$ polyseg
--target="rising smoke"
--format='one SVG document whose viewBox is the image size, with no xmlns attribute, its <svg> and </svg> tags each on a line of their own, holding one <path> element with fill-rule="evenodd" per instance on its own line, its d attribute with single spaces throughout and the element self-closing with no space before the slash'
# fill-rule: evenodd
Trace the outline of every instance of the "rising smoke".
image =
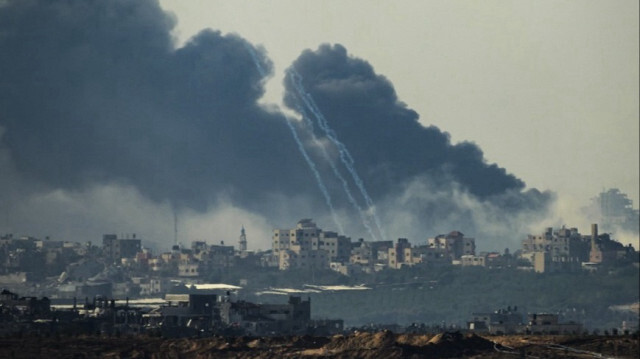
<svg viewBox="0 0 640 359">
<path fill-rule="evenodd" d="M 342 46 L 323 45 L 316 51 L 305 51 L 292 65 L 300 82 L 285 82 L 286 90 L 285 102 L 294 109 L 299 102 L 301 88 L 313 100 L 322 118 L 317 128 L 331 139 L 337 132 L 342 142 L 333 141 L 340 157 L 345 155 L 343 143 L 348 143 L 350 153 L 344 163 L 366 179 L 366 186 L 383 211 L 384 222 L 393 227 L 388 232 L 397 235 L 403 233 L 413 238 L 425 239 L 425 228 L 432 233 L 442 233 L 455 228 L 482 236 L 486 239 L 502 239 L 516 237 L 531 221 L 538 220 L 551 198 L 551 194 L 532 190 L 525 191 L 523 182 L 496 165 L 486 163 L 480 149 L 472 143 L 451 144 L 447 134 L 434 127 L 425 128 L 418 121 L 418 115 L 397 99 L 392 85 L 387 79 L 375 73 L 371 65 L 363 60 L 350 57 Z M 374 201 L 365 199 L 368 205 Z"/>
<path fill-rule="evenodd" d="M 408 237 L 416 242 L 432 235 L 457 229 L 502 248 L 505 240 L 517 241 L 525 219 L 541 217 L 550 201 L 550 194 L 526 189 L 524 183 L 495 164 L 487 164 L 480 149 L 472 143 L 451 144 L 447 134 L 434 127 L 422 127 L 417 114 L 397 99 L 391 82 L 376 73 L 368 62 L 349 56 L 343 47 L 324 45 L 315 51 L 305 50 L 292 66 L 299 82 L 285 81 L 285 104 L 302 115 L 303 122 L 257 104 L 273 68 L 265 52 L 240 37 L 205 29 L 180 48 L 175 48 L 170 33 L 176 21 L 161 10 L 156 1 L 8 1 L 0 4 L 0 155 L 0 197 L 5 213 L 0 213 L 0 232 L 12 231 L 35 235 L 52 234 L 75 240 L 98 240 L 103 232 L 137 232 L 163 244 L 172 242 L 172 211 L 180 213 L 185 241 L 199 239 L 219 240 L 216 234 L 233 241 L 242 223 L 262 249 L 269 245 L 269 227 L 290 227 L 301 217 L 313 217 L 324 229 L 338 229 L 335 218 L 339 218 L 346 234 L 355 237 Z"/>
</svg>

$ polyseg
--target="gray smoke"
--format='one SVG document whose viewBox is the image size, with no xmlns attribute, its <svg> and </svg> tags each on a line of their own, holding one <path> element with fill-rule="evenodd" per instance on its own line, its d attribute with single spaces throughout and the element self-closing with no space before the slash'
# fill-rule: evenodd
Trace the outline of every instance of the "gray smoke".
<svg viewBox="0 0 640 359">
<path fill-rule="evenodd" d="M 297 148 L 283 114 L 259 106 L 258 99 L 263 95 L 265 76 L 259 72 L 247 47 L 253 48 L 260 68 L 271 74 L 273 68 L 265 52 L 240 37 L 206 29 L 177 50 L 170 35 L 176 20 L 162 11 L 156 1 L 6 1 L 0 5 L 0 140 L 1 198 L 6 211 L 4 225 L 24 223 L 20 230 L 29 230 L 29 199 L 46 198 L 53 202 L 52 192 L 81 204 L 83 198 L 101 201 L 105 209 L 95 213 L 108 217 L 107 195 L 99 188 L 119 188 L 123 199 L 130 190 L 144 202 L 143 210 L 156 203 L 165 223 L 171 217 L 169 208 L 195 216 L 226 207 L 274 227 L 290 226 L 300 217 L 312 217 L 331 228 L 330 214 L 313 175 Z M 367 62 L 347 56 L 346 50 L 338 45 L 304 52 L 293 65 L 303 77 L 303 83 L 355 160 L 355 165 L 391 237 L 416 235 L 419 240 L 441 228 L 478 232 L 480 219 L 473 211 L 480 206 L 517 223 L 523 214 L 540 214 L 549 201 L 549 194 L 524 190 L 524 183 L 498 166 L 486 163 L 480 149 L 472 143 L 451 144 L 445 132 L 419 124 L 417 114 L 398 101 L 390 81 L 376 74 Z M 351 220 L 344 230 L 354 238 L 367 233 L 321 151 L 313 146 L 313 137 L 303 122 L 293 121 L 322 173 L 340 217 Z M 104 230 L 108 225 L 93 225 L 83 231 Z M 296 109 L 289 92 L 285 103 Z M 416 228 L 402 226 L 405 220 Z M 54 218 L 55 206 L 48 202 Z M 38 217 L 47 218 L 41 208 Z"/>
<path fill-rule="evenodd" d="M 21 173 L 56 188 L 74 188 L 89 183 L 117 179 L 131 184 L 155 200 L 168 199 L 177 205 L 204 209 L 217 193 L 225 191 L 241 202 L 264 199 L 262 194 L 290 189 L 295 192 L 305 191 L 308 172 L 296 171 L 303 163 L 298 156 L 292 156 L 293 142 L 284 132 L 286 128 L 281 116 L 263 111 L 256 102 L 263 92 L 262 79 L 246 50 L 247 42 L 236 36 L 222 36 L 219 32 L 203 31 L 182 48 L 175 50 L 169 34 L 174 22 L 153 1 L 98 1 L 32 2 L 14 1 L 4 6 L 0 14 L 2 83 L 0 95 L 3 116 L 0 123 L 6 130 L 4 141 Z M 259 52 L 264 68 L 271 70 L 270 62 Z"/>
<path fill-rule="evenodd" d="M 366 186 L 381 208 L 381 212 L 399 235 L 403 232 L 414 238 L 425 239 L 424 228 L 433 233 L 441 233 L 455 228 L 500 240 L 517 238 L 517 233 L 543 214 L 551 198 L 550 193 L 541 193 L 534 189 L 526 191 L 524 182 L 496 165 L 486 163 L 479 147 L 472 143 L 450 144 L 449 135 L 432 126 L 424 128 L 418 121 L 418 114 L 399 101 L 390 82 L 376 73 L 366 61 L 348 56 L 345 48 L 339 45 L 323 45 L 316 51 L 306 50 L 291 66 L 301 75 L 304 87 L 315 100 L 331 127 L 348 146 L 358 171 L 366 180 Z M 287 89 L 285 102 L 294 109 L 297 104 L 296 89 L 290 82 L 284 82 Z"/>
</svg>

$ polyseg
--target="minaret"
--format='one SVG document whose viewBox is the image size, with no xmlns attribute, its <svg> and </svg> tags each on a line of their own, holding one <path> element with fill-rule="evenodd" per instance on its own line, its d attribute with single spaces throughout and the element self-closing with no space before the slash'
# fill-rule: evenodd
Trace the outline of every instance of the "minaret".
<svg viewBox="0 0 640 359">
<path fill-rule="evenodd" d="M 240 252 L 244 252 L 247 251 L 247 242 L 245 230 L 244 226 L 242 226 L 240 238 L 239 236 L 239 250 Z"/>
<path fill-rule="evenodd" d="M 592 224 L 591 228 L 592 232 L 591 239 L 591 243 L 590 256 L 589 261 L 593 263 L 601 263 L 603 260 L 602 256 L 602 252 L 598 246 L 596 242 L 596 241 L 598 237 L 598 228 L 597 224 Z"/>
</svg>

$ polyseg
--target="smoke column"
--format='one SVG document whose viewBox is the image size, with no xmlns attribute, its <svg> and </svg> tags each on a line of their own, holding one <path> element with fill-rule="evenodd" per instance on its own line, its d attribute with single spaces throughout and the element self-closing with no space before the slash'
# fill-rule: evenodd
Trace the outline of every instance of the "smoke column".
<svg viewBox="0 0 640 359">
<path fill-rule="evenodd" d="M 369 211 L 375 222 L 377 228 L 384 241 L 385 236 L 378 218 L 375 212 L 375 207 L 372 200 L 368 194 L 361 179 L 353 166 L 354 161 L 344 144 L 339 141 L 336 134 L 329 126 L 326 120 L 309 94 L 305 90 L 301 82 L 301 77 L 293 67 L 288 71 L 291 81 L 302 100 L 315 117 L 320 128 L 324 131 L 326 135 L 337 147 L 339 151 L 341 160 L 349 172 L 360 191 L 367 205 Z"/>
<path fill-rule="evenodd" d="M 326 203 L 330 210 L 335 224 L 337 227 L 340 233 L 345 233 L 343 227 L 339 221 L 332 203 L 331 198 L 326 187 L 323 182 L 319 172 L 317 169 L 315 164 L 306 151 L 304 146 L 298 135 L 297 131 L 289 118 L 283 114 L 284 119 L 288 126 L 297 145 L 299 150 L 315 177 L 317 184 L 325 199 Z M 265 78 L 267 75 L 261 65 L 253 48 L 247 44 L 246 47 L 252 58 L 260 75 Z"/>
</svg>

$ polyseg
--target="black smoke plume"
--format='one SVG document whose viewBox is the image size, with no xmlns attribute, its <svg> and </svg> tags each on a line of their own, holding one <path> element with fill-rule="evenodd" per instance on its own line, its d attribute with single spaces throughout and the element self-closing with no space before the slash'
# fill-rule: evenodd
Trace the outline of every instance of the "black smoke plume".
<svg viewBox="0 0 640 359">
<path fill-rule="evenodd" d="M 97 185 L 127 186 L 154 203 L 168 203 L 176 210 L 205 212 L 223 202 L 262 216 L 274 227 L 291 226 L 300 217 L 329 218 L 325 202 L 286 125 L 286 116 L 258 105 L 265 79 L 258 71 L 248 47 L 254 48 L 260 66 L 271 73 L 272 65 L 265 52 L 236 35 L 225 35 L 213 30 L 202 31 L 181 48 L 175 48 L 170 33 L 176 23 L 172 16 L 163 12 L 156 1 L 29 1 L 6 1 L 0 4 L 0 145 L 8 159 L 0 162 L 1 170 L 16 175 L 1 177 L 5 187 L 0 194 L 13 191 L 6 184 L 20 182 L 20 193 L 24 196 L 62 191 L 78 192 Z M 397 99 L 391 82 L 376 73 L 368 62 L 348 56 L 344 47 L 323 45 L 316 51 L 305 51 L 293 64 L 334 130 L 352 153 L 356 167 L 388 227 L 388 236 L 431 235 L 440 228 L 476 231 L 480 227 L 474 211 L 480 207 L 511 218 L 541 211 L 550 197 L 534 190 L 524 191 L 525 183 L 494 164 L 487 164 L 480 149 L 472 143 L 451 144 L 447 134 L 434 127 L 421 126 L 417 114 Z M 347 235 L 358 236 L 364 232 L 352 207 L 343 199 L 340 187 L 316 152 L 315 157 L 344 218 L 351 218 Z M 294 122 L 301 133 L 305 133 L 303 122 Z M 284 102 L 294 106 L 290 92 Z M 14 195 L 3 198 L 19 201 Z"/>
<path fill-rule="evenodd" d="M 89 182 L 115 180 L 128 182 L 155 200 L 168 199 L 175 204 L 204 209 L 217 192 L 227 191 L 238 202 L 264 198 L 263 193 L 307 190 L 301 183 L 310 179 L 302 169 L 303 162 L 298 157 L 280 116 L 268 113 L 255 103 L 263 93 L 262 81 L 246 48 L 249 44 L 239 37 L 206 30 L 192 39 L 182 48 L 174 50 L 170 33 L 174 22 L 153 1 L 49 1 L 33 2 L 13 1 L 4 6 L 0 15 L 1 33 L 0 41 L 2 77 L 0 91 L 2 114 L 0 125 L 6 129 L 3 140 L 22 174 L 56 188 L 75 188 Z M 260 54 L 263 67 L 271 69 L 270 61 Z"/>
<path fill-rule="evenodd" d="M 385 206 L 380 208 L 384 216 L 386 210 L 387 222 L 396 222 L 401 212 L 404 221 L 411 217 L 412 226 L 434 229 L 451 226 L 477 232 L 496 223 L 483 216 L 480 222 L 476 211 L 483 211 L 493 217 L 503 217 L 505 233 L 516 223 L 509 224 L 514 217 L 526 213 L 530 220 L 536 218 L 533 214 L 545 208 L 551 195 L 534 190 L 524 191 L 525 183 L 496 165 L 486 163 L 480 148 L 471 142 L 452 145 L 448 135 L 433 126 L 425 127 L 418 122 L 418 114 L 399 101 L 392 85 L 387 79 L 375 73 L 373 67 L 366 61 L 348 56 L 345 48 L 339 45 L 323 45 L 316 51 L 305 50 L 291 67 L 302 77 L 303 86 L 315 101 L 341 142 L 345 143 L 356 162 L 355 166 L 366 181 L 370 194 Z M 294 87 L 288 80 L 285 101 L 292 109 L 301 106 Z"/>
</svg>

